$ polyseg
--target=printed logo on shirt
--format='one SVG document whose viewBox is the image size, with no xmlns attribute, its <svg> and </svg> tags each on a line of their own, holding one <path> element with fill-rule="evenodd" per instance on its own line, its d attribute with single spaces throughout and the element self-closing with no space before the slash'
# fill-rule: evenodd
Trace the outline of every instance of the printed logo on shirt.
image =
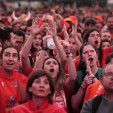
<svg viewBox="0 0 113 113">
<path fill-rule="evenodd" d="M 15 80 L 14 83 L 14 87 L 17 87 L 17 80 Z"/>
<path fill-rule="evenodd" d="M 60 106 L 63 107 L 65 107 L 65 105 L 63 97 L 61 93 L 62 92 L 57 92 L 55 96 L 55 103 Z"/>
<path fill-rule="evenodd" d="M 10 96 L 10 100 L 5 100 L 5 107 L 14 107 L 15 101 L 13 97 L 14 96 Z"/>
</svg>

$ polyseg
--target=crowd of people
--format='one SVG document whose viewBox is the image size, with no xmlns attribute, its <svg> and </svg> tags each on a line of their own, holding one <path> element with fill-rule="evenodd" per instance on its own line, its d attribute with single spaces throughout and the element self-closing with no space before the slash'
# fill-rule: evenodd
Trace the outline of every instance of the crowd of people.
<svg viewBox="0 0 113 113">
<path fill-rule="evenodd" d="M 35 9 L 27 10 L 22 8 L 14 10 L 6 10 L 0 9 L 0 76 L 0 113 L 65 113 L 113 113 L 113 108 L 112 106 L 113 102 L 113 46 L 113 8 L 102 8 L 96 5 L 92 8 L 88 7 L 84 7 L 76 8 L 66 7 L 62 4 L 60 4 L 55 6 L 41 9 Z"/>
</svg>

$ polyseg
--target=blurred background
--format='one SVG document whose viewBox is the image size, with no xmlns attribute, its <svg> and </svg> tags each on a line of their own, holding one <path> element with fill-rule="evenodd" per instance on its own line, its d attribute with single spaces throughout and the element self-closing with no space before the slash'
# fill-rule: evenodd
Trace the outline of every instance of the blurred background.
<svg viewBox="0 0 113 113">
<path fill-rule="evenodd" d="M 45 7 L 51 6 L 52 5 L 53 7 L 53 4 L 57 4 L 57 5 L 62 3 L 66 6 L 71 7 L 77 7 L 86 6 L 93 7 L 95 5 L 99 5 L 101 7 L 108 7 L 113 6 L 113 0 L 0 0 L 0 8 L 6 9 L 6 8 L 8 9 L 13 8 L 17 8 L 24 7 L 36 9 L 34 8 L 40 8 L 44 6 Z"/>
</svg>

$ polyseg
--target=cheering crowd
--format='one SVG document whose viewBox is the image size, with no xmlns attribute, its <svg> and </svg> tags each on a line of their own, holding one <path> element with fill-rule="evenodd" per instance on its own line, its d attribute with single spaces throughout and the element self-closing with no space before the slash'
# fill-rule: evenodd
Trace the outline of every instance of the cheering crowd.
<svg viewBox="0 0 113 113">
<path fill-rule="evenodd" d="M 93 8 L 88 7 L 84 7 L 76 8 L 66 7 L 62 4 L 51 7 L 33 10 L 35 9 L 26 10 L 21 8 L 16 10 L 4 10 L 0 9 L 0 113 L 67 113 L 113 113 L 113 57 L 113 8 L 102 8 L 98 6 L 94 6 Z"/>
</svg>

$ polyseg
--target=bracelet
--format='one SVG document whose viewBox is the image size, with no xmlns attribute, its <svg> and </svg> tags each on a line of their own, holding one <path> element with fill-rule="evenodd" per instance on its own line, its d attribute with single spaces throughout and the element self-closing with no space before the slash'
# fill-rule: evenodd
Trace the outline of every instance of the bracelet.
<svg viewBox="0 0 113 113">
<path fill-rule="evenodd" d="M 93 76 L 92 79 L 92 80 L 97 77 Z"/>
<path fill-rule="evenodd" d="M 66 57 L 68 58 L 73 56 L 72 53 L 66 53 Z"/>
<path fill-rule="evenodd" d="M 84 92 L 87 90 L 81 86 L 80 85 L 80 89 Z"/>
<path fill-rule="evenodd" d="M 42 47 L 42 51 L 43 50 L 47 51 L 49 49 L 46 47 Z"/>
</svg>

